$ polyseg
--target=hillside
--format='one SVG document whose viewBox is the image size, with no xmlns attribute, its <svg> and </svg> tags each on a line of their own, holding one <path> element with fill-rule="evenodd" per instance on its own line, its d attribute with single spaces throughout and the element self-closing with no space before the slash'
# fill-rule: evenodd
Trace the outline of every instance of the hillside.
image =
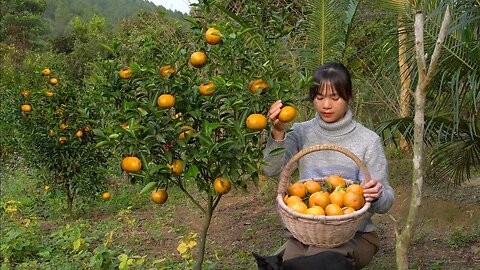
<svg viewBox="0 0 480 270">
<path fill-rule="evenodd" d="M 43 16 L 48 22 L 49 28 L 54 36 L 60 36 L 66 34 L 70 30 L 68 24 L 73 18 L 78 16 L 84 20 L 88 20 L 95 15 L 105 18 L 109 29 L 116 29 L 119 21 L 125 18 L 135 16 L 139 12 L 144 11 L 149 12 L 162 10 L 166 12 L 167 16 L 178 19 L 182 18 L 183 14 L 179 12 L 175 12 L 168 10 L 161 6 L 157 6 L 152 2 L 144 0 L 45 0 L 46 4 L 46 9 Z"/>
</svg>

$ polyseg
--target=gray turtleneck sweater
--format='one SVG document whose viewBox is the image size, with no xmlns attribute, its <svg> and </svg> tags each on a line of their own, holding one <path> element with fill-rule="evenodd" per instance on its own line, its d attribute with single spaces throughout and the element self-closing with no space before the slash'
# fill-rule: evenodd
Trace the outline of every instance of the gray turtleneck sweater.
<svg viewBox="0 0 480 270">
<path fill-rule="evenodd" d="M 391 208 L 394 198 L 394 192 L 388 181 L 387 163 L 381 138 L 374 132 L 352 119 L 352 113 L 350 109 L 342 119 L 334 123 L 325 123 L 319 115 L 308 121 L 294 124 L 283 140 L 277 141 L 270 134 L 264 153 L 264 160 L 263 171 L 265 175 L 272 176 L 279 175 L 284 166 L 290 159 L 294 155 L 301 150 L 308 147 L 321 144 L 330 144 L 339 146 L 349 150 L 364 162 L 372 178 L 381 182 L 384 187 L 380 198 L 372 202 L 367 218 L 360 224 L 358 230 L 365 232 L 375 231 L 375 227 L 371 220 L 372 213 L 385 213 Z M 332 175 L 338 175 L 346 179 L 363 181 L 363 176 L 355 162 L 340 152 L 334 151 L 317 151 L 304 156 L 298 161 L 299 175 L 299 180 L 303 181 L 314 178 L 325 177 Z M 271 156 L 270 151 L 281 147 L 287 148 L 285 152 L 279 155 Z"/>
</svg>

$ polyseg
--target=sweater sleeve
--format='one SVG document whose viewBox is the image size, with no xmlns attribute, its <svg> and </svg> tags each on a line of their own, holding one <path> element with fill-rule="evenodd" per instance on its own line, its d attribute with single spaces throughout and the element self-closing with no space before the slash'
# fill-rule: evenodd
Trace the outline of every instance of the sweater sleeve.
<svg viewBox="0 0 480 270">
<path fill-rule="evenodd" d="M 270 133 L 267 142 L 265 149 L 263 151 L 263 157 L 264 164 L 262 167 L 264 174 L 268 176 L 276 176 L 280 174 L 283 168 L 290 158 L 298 152 L 300 143 L 298 138 L 300 137 L 295 131 L 295 123 L 291 130 L 285 134 L 285 138 L 282 140 L 275 140 Z M 270 154 L 273 150 L 284 147 L 286 151 L 280 154 L 273 156 Z"/>
<path fill-rule="evenodd" d="M 387 160 L 385 154 L 383 145 L 379 136 L 375 141 L 367 150 L 365 157 L 365 164 L 370 172 L 371 178 L 376 180 L 382 183 L 383 187 L 382 193 L 380 197 L 372 203 L 369 212 L 382 214 L 385 213 L 392 207 L 394 199 L 394 189 L 390 186 L 388 178 L 388 167 Z"/>
</svg>

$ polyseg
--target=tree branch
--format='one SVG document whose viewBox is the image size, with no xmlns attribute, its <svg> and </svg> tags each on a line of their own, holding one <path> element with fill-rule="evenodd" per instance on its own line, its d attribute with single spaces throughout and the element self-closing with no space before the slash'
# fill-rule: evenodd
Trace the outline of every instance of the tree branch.
<svg viewBox="0 0 480 270">
<path fill-rule="evenodd" d="M 432 56 L 425 81 L 425 85 L 428 85 L 433 76 L 433 75 L 436 70 L 440 56 L 440 54 L 447 32 L 451 19 L 450 9 L 448 5 L 447 6 L 441 26 L 436 43 Z"/>
<path fill-rule="evenodd" d="M 426 75 L 426 65 L 424 47 L 424 17 L 422 11 L 418 11 L 415 15 L 415 39 L 416 59 L 418 71 L 418 81 L 420 84 L 420 89 L 422 89 L 424 84 L 424 79 Z"/>
</svg>

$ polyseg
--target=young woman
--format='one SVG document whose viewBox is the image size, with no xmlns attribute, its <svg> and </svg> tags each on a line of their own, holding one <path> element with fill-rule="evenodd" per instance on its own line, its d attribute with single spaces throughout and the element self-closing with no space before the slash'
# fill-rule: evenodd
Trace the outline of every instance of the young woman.
<svg viewBox="0 0 480 270">
<path fill-rule="evenodd" d="M 281 100 L 276 101 L 271 107 L 268 114 L 271 125 L 271 135 L 264 150 L 264 174 L 270 176 L 278 175 L 290 158 L 302 149 L 321 144 L 328 144 L 335 145 L 348 149 L 364 162 L 370 174 L 372 179 L 364 185 L 364 198 L 371 203 L 366 219 L 359 225 L 356 235 L 353 239 L 339 247 L 328 249 L 305 245 L 290 236 L 287 242 L 283 245 L 284 253 L 284 260 L 316 254 L 323 251 L 332 250 L 344 254 L 359 269 L 367 265 L 378 250 L 379 240 L 375 227 L 370 218 L 375 213 L 385 213 L 391 208 L 394 198 L 394 192 L 388 181 L 387 163 L 381 139 L 378 135 L 353 119 L 349 106 L 353 94 L 350 74 L 345 66 L 340 63 L 333 62 L 322 65 L 314 71 L 313 78 L 318 84 L 311 88 L 309 96 L 316 113 L 314 118 L 304 122 L 294 124 L 289 132 L 285 123 L 278 120 L 278 116 L 282 106 Z M 304 156 L 298 161 L 299 176 L 301 180 L 338 175 L 345 179 L 359 180 L 363 181 L 363 177 L 356 164 L 348 157 L 341 153 L 334 151 L 317 151 Z M 280 147 L 285 147 L 287 151 L 280 155 L 270 156 L 270 151 Z"/>
</svg>

